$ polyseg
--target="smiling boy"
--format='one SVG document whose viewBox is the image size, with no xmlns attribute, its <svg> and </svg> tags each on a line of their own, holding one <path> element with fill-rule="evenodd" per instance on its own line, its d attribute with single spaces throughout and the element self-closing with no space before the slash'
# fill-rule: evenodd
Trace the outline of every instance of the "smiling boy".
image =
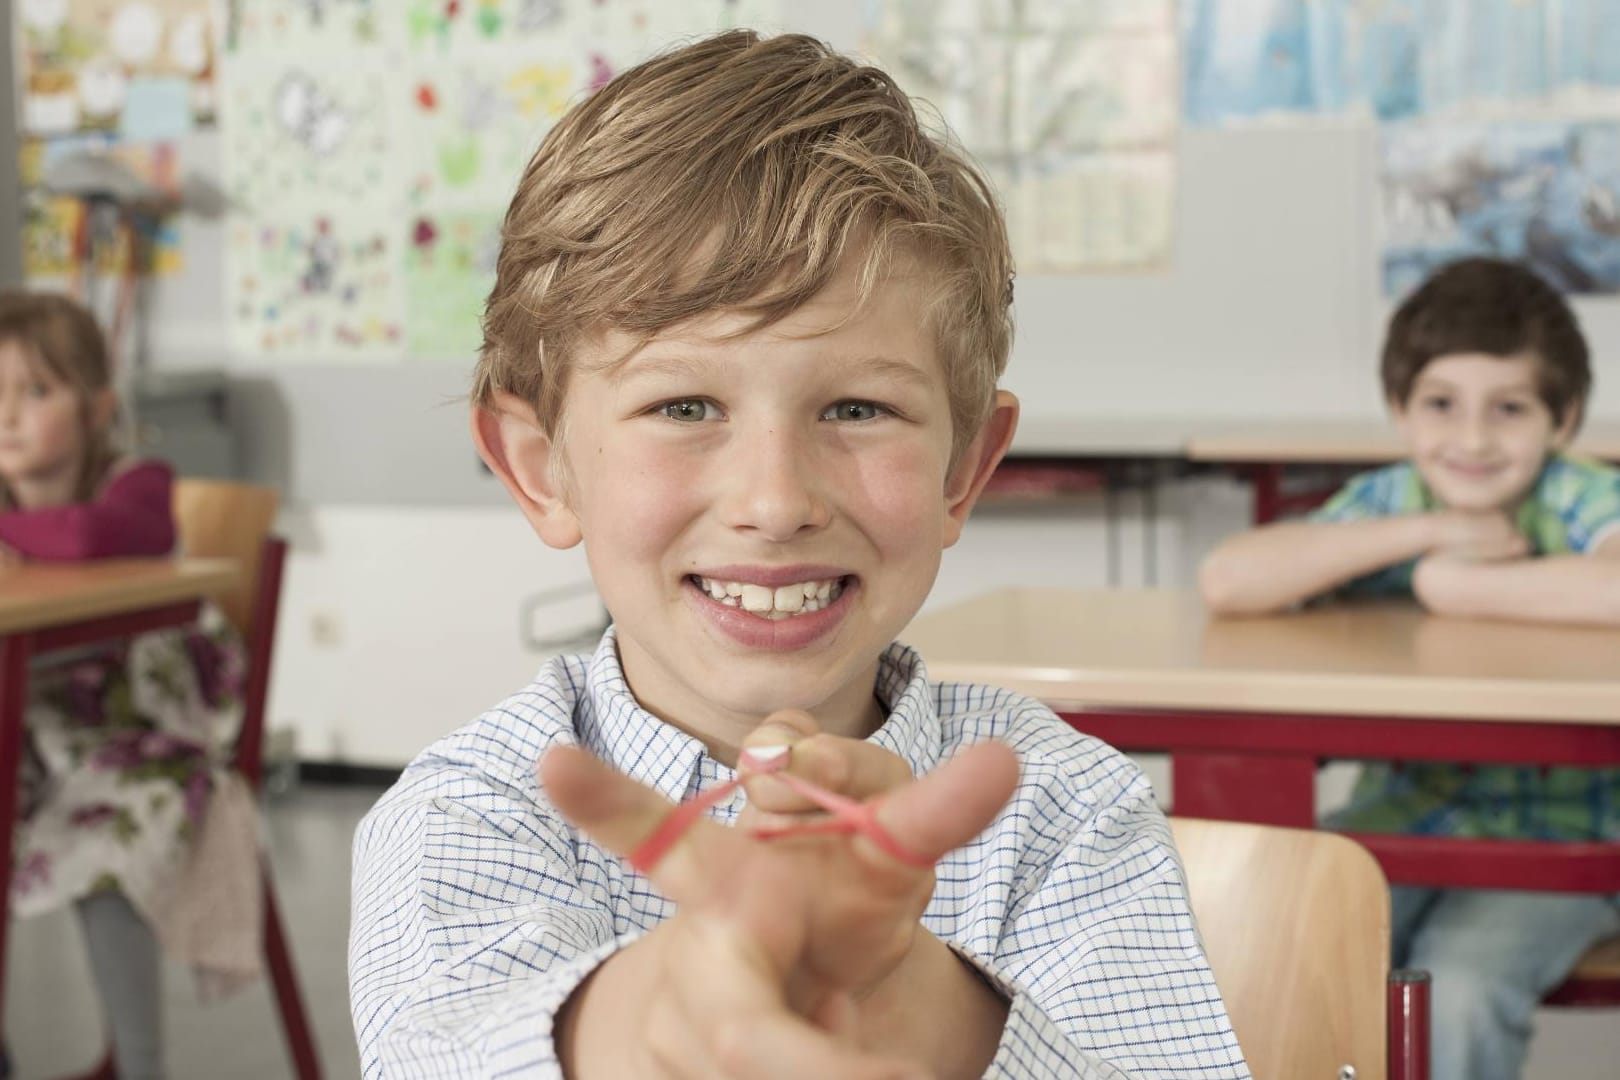
<svg viewBox="0 0 1620 1080">
<path fill-rule="evenodd" d="M 894 640 L 915 614 L 1015 429 L 1017 402 L 995 389 L 1010 347 L 1011 266 L 1003 221 L 985 184 L 961 156 L 925 134 L 893 81 L 806 38 L 734 32 L 696 43 L 630 70 L 570 112 L 539 148 L 509 209 L 474 397 L 474 441 L 542 539 L 554 548 L 582 544 L 613 625 L 594 656 L 554 659 L 527 688 L 421 754 L 363 823 L 356 840 L 351 979 L 355 1023 L 366 1076 L 793 1077 L 1241 1077 L 1247 1074 L 1190 916 L 1183 877 L 1147 784 L 1129 760 L 1066 727 L 1039 703 L 993 688 L 931 683 L 918 656 Z M 863 830 L 765 839 L 764 826 L 827 824 L 782 779 L 748 774 L 749 762 L 786 760 L 788 772 L 845 798 Z M 650 865 L 633 859 L 678 804 L 740 775 L 749 781 Z"/>
<path fill-rule="evenodd" d="M 1206 559 L 1201 576 L 1206 603 L 1219 614 L 1280 611 L 1325 594 L 1414 596 L 1437 614 L 1620 626 L 1620 470 L 1564 454 L 1582 419 L 1591 381 L 1588 348 L 1573 313 L 1560 295 L 1528 269 L 1506 261 L 1470 258 L 1441 269 L 1404 301 L 1391 320 L 1382 361 L 1383 387 L 1410 460 L 1355 477 L 1308 520 L 1267 526 L 1228 540 Z M 1593 942 L 1620 930 L 1620 911 L 1611 897 L 1507 891 L 1393 889 L 1394 963 L 1429 970 L 1433 976 L 1433 1076 L 1438 1080 L 1508 1080 L 1520 1074 L 1537 1004 Z M 1620 837 L 1620 773 L 1566 768 L 1536 769 L 1409 763 L 1364 768 L 1348 808 L 1331 821 L 1341 828 L 1469 837 L 1593 840 Z"/>
</svg>

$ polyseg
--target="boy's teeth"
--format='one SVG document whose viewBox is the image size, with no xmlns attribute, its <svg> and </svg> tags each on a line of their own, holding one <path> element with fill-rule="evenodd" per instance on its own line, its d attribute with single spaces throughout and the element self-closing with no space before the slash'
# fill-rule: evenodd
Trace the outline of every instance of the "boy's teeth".
<svg viewBox="0 0 1620 1080">
<path fill-rule="evenodd" d="M 725 582 L 698 577 L 695 582 L 705 593 L 718 602 L 775 620 L 825 609 L 842 589 L 841 579 L 797 583 L 774 588 L 749 583 Z"/>
</svg>

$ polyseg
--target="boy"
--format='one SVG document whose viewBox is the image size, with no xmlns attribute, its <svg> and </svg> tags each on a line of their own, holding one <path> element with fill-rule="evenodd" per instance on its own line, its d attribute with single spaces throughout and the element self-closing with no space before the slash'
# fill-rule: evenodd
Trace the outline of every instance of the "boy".
<svg viewBox="0 0 1620 1080">
<path fill-rule="evenodd" d="M 1265 526 L 1226 542 L 1204 562 L 1201 585 L 1209 607 L 1223 615 L 1279 611 L 1329 593 L 1415 596 L 1431 611 L 1453 615 L 1620 625 L 1620 471 L 1563 455 L 1582 418 L 1591 380 L 1587 347 L 1573 313 L 1558 293 L 1529 270 L 1502 260 L 1467 259 L 1441 269 L 1400 306 L 1390 323 L 1382 361 L 1384 392 L 1411 454 L 1408 461 L 1357 476 L 1307 521 Z M 1436 1080 L 1494 1080 L 1519 1076 L 1536 1004 L 1593 942 L 1620 930 L 1620 913 L 1610 897 L 1507 891 L 1396 888 L 1393 899 L 1394 962 L 1433 974 L 1433 1074 Z M 1611 771 L 1412 765 L 1367 767 L 1337 827 L 1495 838 L 1613 839 L 1620 830 L 1620 777 Z"/>
<path fill-rule="evenodd" d="M 962 158 L 921 132 L 910 103 L 888 78 L 803 37 L 730 32 L 633 68 L 575 108 L 540 146 L 509 209 L 474 397 L 473 433 L 480 452 L 549 546 L 585 543 L 594 580 L 615 622 L 594 656 L 555 659 L 528 688 L 422 754 L 367 818 L 356 839 L 351 975 L 354 1020 L 367 1077 L 1247 1077 L 1199 941 L 1165 824 L 1132 763 L 1019 696 L 989 688 L 929 685 L 918 656 L 892 640 L 915 613 L 1015 428 L 1017 402 L 995 388 L 1010 346 L 1011 268 L 1003 222 L 984 183 Z M 733 778 L 741 763 L 785 762 L 790 779 L 756 775 L 656 859 L 644 854 L 677 803 Z M 823 822 L 791 788 L 799 777 L 863 806 L 869 830 L 767 840 L 754 828 Z"/>
</svg>

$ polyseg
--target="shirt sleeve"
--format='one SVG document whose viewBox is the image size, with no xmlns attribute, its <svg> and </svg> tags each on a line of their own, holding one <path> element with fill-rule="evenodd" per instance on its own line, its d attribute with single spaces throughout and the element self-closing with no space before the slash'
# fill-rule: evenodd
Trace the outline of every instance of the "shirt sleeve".
<svg viewBox="0 0 1620 1080">
<path fill-rule="evenodd" d="M 1320 523 L 1342 523 L 1374 520 L 1421 511 L 1421 500 L 1412 486 L 1408 466 L 1398 465 L 1355 475 L 1350 479 L 1326 502 L 1308 515 L 1307 520 Z M 1411 596 L 1413 575 L 1417 561 L 1413 559 L 1379 569 L 1347 582 L 1328 595 L 1340 597 Z"/>
<path fill-rule="evenodd" d="M 1075 831 L 1034 887 L 1021 897 L 992 959 L 972 962 L 1011 1000 L 1008 1019 L 987 1077 L 1008 1080 L 1198 1078 L 1205 1080 L 1245 1080 L 1250 1076 L 1195 926 L 1182 871 L 1166 823 L 1139 771 L 1125 759 L 1110 755 L 1119 765 L 1116 775 L 1129 778 L 1118 798 Z"/>
<path fill-rule="evenodd" d="M 1390 485 L 1387 469 L 1361 473 L 1352 477 L 1324 503 L 1309 513 L 1307 519 L 1314 522 L 1334 523 L 1375 519 L 1390 516 L 1393 512 L 1387 490 Z"/>
<path fill-rule="evenodd" d="M 143 462 L 124 469 L 108 480 L 91 502 L 0 514 L 0 542 L 27 558 L 45 561 L 79 561 L 108 558 L 168 555 L 174 549 L 175 533 L 171 503 L 174 473 L 165 463 Z"/>
<path fill-rule="evenodd" d="M 1612 536 L 1620 532 L 1620 472 L 1605 468 L 1600 471 L 1596 479 L 1585 486 L 1580 496 L 1570 509 L 1566 518 L 1570 549 L 1576 554 L 1584 554 L 1594 551 Z"/>
<path fill-rule="evenodd" d="M 469 771 L 438 768 L 410 772 L 361 823 L 355 842 L 349 962 L 352 1010 L 363 1074 L 368 1080 L 418 1078 L 461 1080 L 499 1076 L 562 1078 L 552 1035 L 554 1015 L 585 977 L 637 934 L 616 934 L 608 907 L 580 882 L 568 829 L 545 804 L 501 781 Z"/>
</svg>

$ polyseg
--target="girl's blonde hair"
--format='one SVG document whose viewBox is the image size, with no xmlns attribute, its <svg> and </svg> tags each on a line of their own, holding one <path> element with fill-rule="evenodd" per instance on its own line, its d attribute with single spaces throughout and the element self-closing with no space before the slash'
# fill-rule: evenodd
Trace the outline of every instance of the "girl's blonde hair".
<svg viewBox="0 0 1620 1080">
<path fill-rule="evenodd" d="M 111 389 L 111 368 L 106 340 L 93 315 L 85 307 L 65 295 L 0 288 L 0 344 L 14 344 L 56 379 L 67 384 L 78 398 L 84 452 L 74 498 L 80 502 L 91 499 L 117 458 L 111 425 L 97 424 L 94 405 L 98 395 Z M 4 479 L 0 477 L 0 510 L 15 508 L 15 499 Z"/>
<path fill-rule="evenodd" d="M 961 152 L 923 130 L 911 101 L 885 72 L 856 62 L 805 36 L 734 31 L 701 40 L 629 69 L 573 109 L 546 137 L 525 171 L 504 221 L 496 282 L 488 299 L 472 401 L 487 408 L 496 392 L 510 392 L 534 407 L 545 434 L 557 440 L 569 373 L 582 337 L 611 328 L 644 339 L 688 319 L 722 308 L 752 313 L 755 329 L 786 317 L 825 287 L 847 255 L 858 258 L 862 303 L 897 259 L 920 268 L 933 285 L 919 315 L 934 332 L 947 383 L 958 452 L 988 417 L 1010 349 L 1012 262 L 1003 218 L 985 181 Z"/>
</svg>

